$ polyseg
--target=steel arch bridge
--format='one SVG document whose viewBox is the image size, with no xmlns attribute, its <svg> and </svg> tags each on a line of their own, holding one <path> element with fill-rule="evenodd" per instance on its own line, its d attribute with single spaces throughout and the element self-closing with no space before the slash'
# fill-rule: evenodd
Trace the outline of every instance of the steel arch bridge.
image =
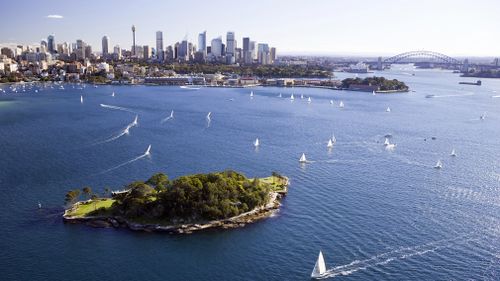
<svg viewBox="0 0 500 281">
<path fill-rule="evenodd" d="M 383 60 L 383 63 L 388 64 L 398 63 L 406 59 L 419 57 L 420 58 L 430 58 L 434 59 L 443 63 L 452 64 L 460 64 L 462 63 L 458 60 L 446 55 L 439 53 L 431 51 L 419 50 L 421 51 L 413 51 L 402 53 L 392 57 Z"/>
</svg>

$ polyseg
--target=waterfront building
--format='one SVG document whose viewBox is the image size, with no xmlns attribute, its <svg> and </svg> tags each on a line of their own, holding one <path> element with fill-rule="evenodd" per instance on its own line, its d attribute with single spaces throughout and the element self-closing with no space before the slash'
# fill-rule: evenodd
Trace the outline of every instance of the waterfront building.
<svg viewBox="0 0 500 281">
<path fill-rule="evenodd" d="M 163 35 L 162 31 L 157 31 L 156 34 L 156 58 L 160 61 L 164 61 L 164 54 L 163 39 Z"/>
<path fill-rule="evenodd" d="M 103 57 L 107 57 L 109 54 L 109 37 L 107 36 L 103 36 L 102 41 L 102 55 Z"/>
</svg>

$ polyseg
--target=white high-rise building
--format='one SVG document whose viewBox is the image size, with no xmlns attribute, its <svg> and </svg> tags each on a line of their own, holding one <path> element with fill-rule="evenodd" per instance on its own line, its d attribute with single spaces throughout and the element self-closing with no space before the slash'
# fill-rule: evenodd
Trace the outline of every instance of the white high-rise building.
<svg viewBox="0 0 500 281">
<path fill-rule="evenodd" d="M 222 37 L 220 37 L 212 39 L 211 44 L 211 54 L 217 59 L 219 59 L 222 55 Z"/>
<path fill-rule="evenodd" d="M 156 34 L 156 54 L 157 58 L 159 61 L 163 61 L 164 60 L 164 56 L 163 39 L 163 35 L 162 31 L 157 31 Z"/>
<path fill-rule="evenodd" d="M 121 49 L 119 45 L 115 45 L 114 48 L 114 58 L 118 60 L 122 59 L 122 53 Z"/>
<path fill-rule="evenodd" d="M 103 36 L 102 41 L 102 53 L 103 57 L 105 57 L 109 55 L 109 37 L 107 36 Z"/>
<path fill-rule="evenodd" d="M 229 64 L 234 64 L 235 62 L 235 52 L 236 48 L 235 33 L 233 32 L 227 32 L 226 39 L 226 62 Z"/>
<path fill-rule="evenodd" d="M 258 60 L 260 64 L 270 64 L 271 62 L 270 53 L 270 49 L 268 45 L 263 43 L 262 44 L 258 44 Z"/>
<path fill-rule="evenodd" d="M 206 30 L 198 35 L 198 52 L 202 52 L 204 57 L 206 57 L 207 53 L 206 35 Z"/>
</svg>

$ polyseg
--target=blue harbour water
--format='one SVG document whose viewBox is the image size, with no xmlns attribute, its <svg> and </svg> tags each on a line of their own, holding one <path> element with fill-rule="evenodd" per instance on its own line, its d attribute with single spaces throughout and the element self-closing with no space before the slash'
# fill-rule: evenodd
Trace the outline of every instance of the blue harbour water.
<svg viewBox="0 0 500 281">
<path fill-rule="evenodd" d="M 253 88 L 254 98 L 249 97 L 250 89 L 204 88 L 193 90 L 176 87 L 124 86 L 74 87 L 70 84 L 62 88 L 18 86 L 17 94 L 4 85 L 5 93 L 0 93 L 0 280 L 308 280 L 319 251 L 323 250 L 330 280 L 500 280 L 500 97 L 500 80 L 483 79 L 483 86 L 458 85 L 459 81 L 474 81 L 446 71 L 419 70 L 406 66 L 382 73 L 386 77 L 404 80 L 414 92 L 390 95 L 302 88 Z M 101 193 L 106 186 L 116 189 L 133 180 L 144 179 L 161 170 L 172 178 L 185 174 L 216 171 L 234 168 L 251 177 L 263 177 L 275 170 L 291 178 L 291 186 L 280 211 L 272 217 L 238 229 L 210 231 L 188 235 L 174 235 L 91 228 L 83 225 L 65 225 L 61 218 L 65 193 L 71 189 L 89 186 Z M 385 134 L 391 134 L 395 149 L 389 152 L 383 145 Z M 114 140 L 137 115 L 139 125 Z M 331 152 L 326 147 L 327 141 L 333 132 L 338 140 Z M 311 162 L 302 165 L 297 162 L 303 151 Z M 258 137 L 262 146 L 256 151 L 251 143 Z M 140 157 L 151 143 L 151 157 Z M 433 168 L 439 158 L 444 163 L 441 170 Z M 172 110 L 175 118 L 162 123 Z M 207 112 L 212 112 L 210 127 L 206 121 Z M 128 111 L 104 107 L 99 104 L 115 106 Z M 310 105 L 301 95 L 312 98 Z M 449 156 L 454 147 L 458 156 Z M 340 73 L 340 78 L 353 75 Z M 486 112 L 484 121 L 478 118 Z M 288 99 L 293 92 L 295 101 Z M 342 100 L 345 108 L 337 106 Z"/>
</svg>

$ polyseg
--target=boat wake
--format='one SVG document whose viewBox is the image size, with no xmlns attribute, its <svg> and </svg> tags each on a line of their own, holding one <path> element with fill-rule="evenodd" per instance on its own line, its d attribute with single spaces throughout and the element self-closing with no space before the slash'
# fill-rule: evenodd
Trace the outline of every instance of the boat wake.
<svg viewBox="0 0 500 281">
<path fill-rule="evenodd" d="M 116 106 L 104 104 L 100 104 L 101 107 L 115 110 L 119 110 L 128 112 L 132 113 L 136 113 L 136 112 L 128 108 Z"/>
<path fill-rule="evenodd" d="M 490 96 L 493 98 L 500 98 L 500 95 L 493 95 L 495 96 Z"/>
<path fill-rule="evenodd" d="M 99 144 L 107 143 L 115 140 L 125 135 L 127 135 L 130 133 L 130 129 L 137 126 L 138 124 L 138 116 L 136 115 L 135 119 L 129 124 L 119 133 L 118 134 L 107 139 L 103 141 L 95 143 L 96 145 Z"/>
<path fill-rule="evenodd" d="M 151 145 L 149 145 L 146 151 L 141 155 L 130 160 L 120 164 L 111 168 L 106 170 L 99 173 L 97 174 L 99 175 L 107 173 L 122 167 L 126 165 L 130 164 L 139 160 L 146 157 L 149 157 L 151 154 L 150 149 L 151 151 Z"/>
<path fill-rule="evenodd" d="M 184 89 L 193 90 L 198 90 L 201 88 L 197 87 L 184 86 L 180 86 L 180 88 Z"/>
<path fill-rule="evenodd" d="M 474 240 L 468 236 L 471 234 L 467 234 L 453 239 L 445 239 L 436 241 L 421 245 L 409 247 L 404 247 L 388 252 L 380 254 L 364 260 L 356 260 L 348 264 L 337 266 L 327 270 L 323 276 L 319 279 L 331 278 L 337 276 L 345 276 L 350 275 L 358 271 L 372 268 L 390 263 L 394 261 L 403 260 L 416 256 L 420 256 L 434 252 L 440 249 L 453 247 L 458 243 L 465 243 Z"/>
<path fill-rule="evenodd" d="M 443 98 L 456 97 L 471 96 L 475 94 L 473 93 L 467 93 L 465 94 L 446 95 L 433 95 L 432 98 Z"/>
</svg>

